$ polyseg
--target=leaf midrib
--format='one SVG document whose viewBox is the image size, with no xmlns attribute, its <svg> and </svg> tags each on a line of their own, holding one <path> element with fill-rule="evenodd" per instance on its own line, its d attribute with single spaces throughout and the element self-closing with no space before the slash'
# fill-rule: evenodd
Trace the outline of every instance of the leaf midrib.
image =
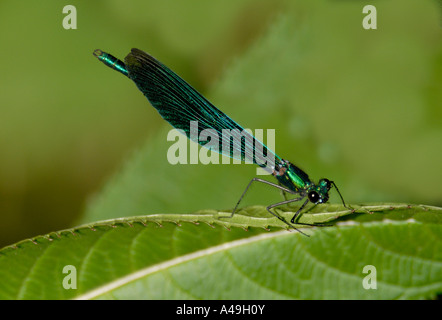
<svg viewBox="0 0 442 320">
<path fill-rule="evenodd" d="M 259 235 L 243 239 L 233 241 L 216 246 L 194 252 L 154 265 L 139 270 L 135 272 L 81 295 L 75 298 L 77 300 L 82 300 L 93 299 L 112 291 L 113 290 L 129 283 L 147 276 L 190 261 L 203 257 L 211 255 L 237 247 L 269 239 L 291 234 L 285 230 L 275 232 L 259 234 Z"/>
</svg>

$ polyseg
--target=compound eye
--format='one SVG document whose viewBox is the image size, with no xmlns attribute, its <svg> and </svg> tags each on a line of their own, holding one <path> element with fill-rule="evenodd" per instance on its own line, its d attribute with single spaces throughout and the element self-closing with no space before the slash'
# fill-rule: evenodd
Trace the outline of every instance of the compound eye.
<svg viewBox="0 0 442 320">
<path fill-rule="evenodd" d="M 308 193 L 308 198 L 311 202 L 316 204 L 320 199 L 319 195 L 316 191 L 312 191 Z"/>
</svg>

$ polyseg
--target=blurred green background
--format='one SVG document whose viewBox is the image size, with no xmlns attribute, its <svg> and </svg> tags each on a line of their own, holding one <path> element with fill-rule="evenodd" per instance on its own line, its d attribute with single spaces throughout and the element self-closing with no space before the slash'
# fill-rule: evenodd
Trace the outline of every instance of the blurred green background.
<svg viewBox="0 0 442 320">
<path fill-rule="evenodd" d="M 123 59 L 133 46 L 150 53 L 173 69 L 239 123 L 248 128 L 276 129 L 276 152 L 304 169 L 315 180 L 325 177 L 335 180 L 348 203 L 390 201 L 442 205 L 442 44 L 441 13 L 439 1 L 370 1 L 378 10 L 378 30 L 363 30 L 362 25 L 364 1 L 252 0 L 220 1 L 189 0 L 181 1 L 72 1 L 68 3 L 52 0 L 38 2 L 2 0 L 0 4 L 0 246 L 40 234 L 99 219 L 155 213 L 184 213 L 202 209 L 227 209 L 232 207 L 255 172 L 255 167 L 248 165 L 169 165 L 165 154 L 171 143 L 165 140 L 170 127 L 129 80 L 98 62 L 91 54 L 97 47 Z M 269 204 L 280 200 L 279 192 L 255 185 L 243 204 Z M 69 3 L 77 8 L 77 30 L 63 30 L 63 7 Z M 339 202 L 339 197 L 332 193 L 331 202 Z"/>
</svg>

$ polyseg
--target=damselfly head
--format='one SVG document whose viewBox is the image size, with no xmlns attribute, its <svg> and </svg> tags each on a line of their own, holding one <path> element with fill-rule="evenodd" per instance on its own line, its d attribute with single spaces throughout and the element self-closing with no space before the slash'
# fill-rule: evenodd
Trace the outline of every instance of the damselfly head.
<svg viewBox="0 0 442 320">
<path fill-rule="evenodd" d="M 323 178 L 325 179 L 321 179 L 317 185 L 312 185 L 309 189 L 307 194 L 308 198 L 312 203 L 316 204 L 321 203 L 325 203 L 328 201 L 329 197 L 328 193 L 333 183 L 327 179 Z"/>
</svg>

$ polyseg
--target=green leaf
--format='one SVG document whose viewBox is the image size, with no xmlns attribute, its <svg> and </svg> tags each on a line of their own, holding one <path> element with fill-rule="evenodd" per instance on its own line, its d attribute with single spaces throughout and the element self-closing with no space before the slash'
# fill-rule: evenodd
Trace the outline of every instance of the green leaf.
<svg viewBox="0 0 442 320">
<path fill-rule="evenodd" d="M 299 222 L 337 224 L 329 227 L 301 229 L 311 237 L 295 232 L 279 231 L 287 226 L 266 212 L 265 208 L 258 206 L 246 208 L 230 219 L 219 219 L 230 213 L 209 210 L 187 215 L 174 214 L 133 217 L 102 221 L 26 240 L 0 250 L 0 299 L 9 299 L 207 299 L 399 299 L 434 298 L 442 292 L 442 208 L 396 204 L 381 204 L 355 208 L 356 213 L 337 205 L 316 206 L 301 216 Z M 363 278 L 374 275 L 362 273 L 366 265 L 376 267 L 376 289 L 363 289 Z M 77 289 L 64 289 L 63 284 L 73 273 L 62 273 L 65 266 L 75 266 Z M 290 220 L 295 208 L 286 208 L 279 213 Z"/>
</svg>

